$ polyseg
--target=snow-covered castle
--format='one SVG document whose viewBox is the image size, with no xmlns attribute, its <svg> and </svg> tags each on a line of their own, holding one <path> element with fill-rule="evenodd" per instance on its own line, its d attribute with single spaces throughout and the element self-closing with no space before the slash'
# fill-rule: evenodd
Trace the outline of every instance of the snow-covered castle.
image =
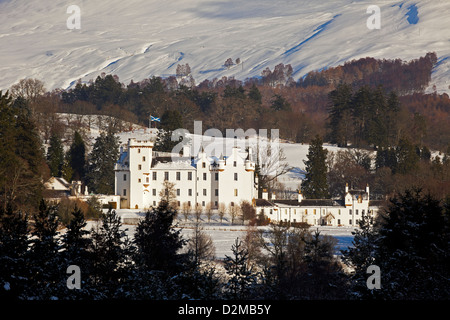
<svg viewBox="0 0 450 320">
<path fill-rule="evenodd" d="M 272 221 L 295 222 L 304 222 L 312 225 L 357 226 L 360 218 L 365 215 L 375 217 L 379 209 L 380 201 L 370 200 L 369 186 L 364 190 L 350 190 L 346 185 L 343 199 L 304 199 L 302 193 L 298 193 L 297 200 L 269 199 L 267 192 L 263 192 L 262 199 L 258 199 L 258 182 L 255 173 L 255 163 L 252 159 L 252 148 L 244 152 L 236 146 L 232 147 L 229 155 L 220 157 L 208 156 L 202 148 L 195 157 L 185 153 L 182 157 L 172 158 L 171 154 L 166 154 L 153 151 L 154 142 L 150 140 L 140 140 L 132 138 L 128 142 L 125 148 L 121 147 L 119 159 L 115 166 L 115 193 L 120 199 L 120 204 L 116 207 L 124 209 L 146 209 L 159 204 L 165 180 L 173 183 L 176 195 L 176 203 L 180 209 L 186 205 L 192 209 L 200 205 L 204 212 L 207 208 L 214 210 L 222 203 L 228 206 L 239 206 L 243 200 L 252 203 L 256 210 L 256 214 L 263 214 Z"/>
<path fill-rule="evenodd" d="M 169 156 L 153 151 L 154 142 L 147 140 L 128 139 L 127 149 L 121 148 L 119 159 L 115 166 L 115 189 L 116 195 L 120 195 L 120 208 L 143 209 L 158 205 L 161 199 L 160 194 L 164 188 L 163 184 L 166 180 L 175 184 L 176 201 L 180 209 L 185 203 L 193 209 L 197 204 L 205 208 L 209 206 L 213 209 L 218 207 L 221 202 L 227 205 L 238 205 L 245 200 L 251 203 L 257 196 L 257 183 L 255 183 L 255 164 L 251 159 L 251 150 L 244 152 L 237 147 L 232 147 L 230 155 L 218 157 L 208 157 L 202 149 L 195 157 L 185 156 L 174 160 Z"/>
</svg>

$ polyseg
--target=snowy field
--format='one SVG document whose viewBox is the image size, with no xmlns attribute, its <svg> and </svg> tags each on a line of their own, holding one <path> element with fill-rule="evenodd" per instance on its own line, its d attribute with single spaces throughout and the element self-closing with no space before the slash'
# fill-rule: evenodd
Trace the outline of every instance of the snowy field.
<svg viewBox="0 0 450 320">
<path fill-rule="evenodd" d="M 376 2 L 365 0 L 335 0 L 329 1 L 287 0 L 271 1 L 249 0 L 244 1 L 182 0 L 165 1 L 149 0 L 104 0 L 90 1 L 44 0 L 40 1 L 18 0 L 0 0 L 0 75 L 0 90 L 6 89 L 23 78 L 37 78 L 44 81 L 48 90 L 71 87 L 77 80 L 88 81 L 103 73 L 118 75 L 121 82 L 128 84 L 131 80 L 138 81 L 154 76 L 168 77 L 176 74 L 177 64 L 189 64 L 196 83 L 209 79 L 233 76 L 241 80 L 251 77 L 258 77 L 265 68 L 273 69 L 278 63 L 291 64 L 294 71 L 293 78 L 297 80 L 308 72 L 342 64 L 347 61 L 367 57 L 410 60 L 419 58 L 429 52 L 437 52 L 439 64 L 433 73 L 429 91 L 435 84 L 438 92 L 449 92 L 450 58 L 449 36 L 450 22 L 448 15 L 450 4 L 449 0 L 388 0 Z M 375 4 L 380 8 L 381 28 L 373 31 L 367 27 L 367 21 L 373 12 L 367 12 L 368 7 Z M 70 28 L 74 20 L 73 11 L 66 12 L 70 5 L 77 5 L 80 10 L 80 29 Z M 242 62 L 227 69 L 223 64 L 229 57 L 234 61 L 239 58 Z"/>
<path fill-rule="evenodd" d="M 215 247 L 217 259 L 223 259 L 227 255 L 232 255 L 231 248 L 237 238 L 242 240 L 245 236 L 247 227 L 236 222 L 232 225 L 226 216 L 221 224 L 219 217 L 213 216 L 209 223 L 206 217 L 201 217 L 201 225 L 205 234 L 211 236 Z M 345 227 L 315 226 L 310 228 L 311 231 L 319 230 L 322 235 L 334 236 L 337 240 L 337 244 L 335 250 L 335 255 L 340 255 L 340 251 L 352 245 L 354 227 Z M 128 220 L 123 218 L 134 218 L 145 215 L 133 210 L 117 210 L 117 212 L 122 219 L 123 223 L 123 228 L 131 239 L 136 231 L 136 220 L 131 223 L 127 223 Z M 181 229 L 181 233 L 184 239 L 188 239 L 192 233 L 195 218 L 191 217 L 186 223 L 183 216 L 179 216 L 176 221 L 176 225 Z M 90 220 L 87 227 L 89 229 L 97 223 Z M 266 226 L 264 227 L 258 227 L 258 229 L 266 229 L 270 228 Z"/>
</svg>

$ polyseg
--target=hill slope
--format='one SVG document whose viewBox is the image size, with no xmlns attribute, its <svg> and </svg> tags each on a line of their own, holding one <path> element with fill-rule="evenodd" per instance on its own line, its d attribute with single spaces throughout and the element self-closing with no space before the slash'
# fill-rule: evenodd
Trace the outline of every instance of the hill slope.
<svg viewBox="0 0 450 320">
<path fill-rule="evenodd" d="M 434 51 L 439 59 L 430 88 L 435 84 L 439 92 L 448 92 L 450 70 L 449 19 L 450 1 L 381 1 L 381 30 L 370 30 L 365 25 L 370 15 L 366 11 L 371 1 L 332 0 L 321 3 L 303 0 L 260 1 L 256 0 L 237 1 L 185 0 L 158 1 L 128 0 L 76 1 L 81 10 L 81 29 L 69 30 L 65 24 L 70 15 L 65 11 L 74 1 L 60 0 L 48 1 L 0 0 L 0 75 L 0 89 L 6 89 L 26 76 L 45 81 L 47 89 L 68 88 L 78 79 L 88 81 L 103 72 L 118 75 L 121 82 L 138 81 L 153 75 L 165 77 L 175 74 L 177 64 L 189 64 L 196 82 L 223 76 L 234 76 L 239 79 L 261 75 L 261 71 L 281 63 L 293 65 L 295 81 L 310 71 L 338 65 L 361 57 L 414 59 Z M 228 69 L 223 64 L 228 57 L 235 61 L 238 57 L 243 62 Z"/>
</svg>

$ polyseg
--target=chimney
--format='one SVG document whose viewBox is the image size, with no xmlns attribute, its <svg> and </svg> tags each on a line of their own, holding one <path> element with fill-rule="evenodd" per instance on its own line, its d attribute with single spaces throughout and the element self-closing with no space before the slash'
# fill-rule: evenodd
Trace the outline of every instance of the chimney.
<svg viewBox="0 0 450 320">
<path fill-rule="evenodd" d="M 267 189 L 263 189 L 262 194 L 262 199 L 268 200 L 268 194 Z"/>
<path fill-rule="evenodd" d="M 299 190 L 298 193 L 298 202 L 301 203 L 303 199 L 303 196 L 301 190 Z"/>
<path fill-rule="evenodd" d="M 183 157 L 190 157 L 190 146 L 186 145 L 182 148 Z"/>
</svg>

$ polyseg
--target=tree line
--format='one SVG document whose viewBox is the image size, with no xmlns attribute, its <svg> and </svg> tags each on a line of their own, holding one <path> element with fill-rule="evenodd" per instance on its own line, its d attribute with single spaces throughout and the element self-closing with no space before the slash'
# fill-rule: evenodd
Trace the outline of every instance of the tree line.
<svg viewBox="0 0 450 320">
<path fill-rule="evenodd" d="M 262 71 L 261 77 L 239 80 L 232 77 L 205 80 L 198 84 L 188 84 L 180 80 L 186 77 L 185 73 L 165 78 L 154 77 L 136 82 L 132 80 L 127 84 L 120 82 L 117 76 L 103 74 L 87 83 L 79 82 L 69 90 L 53 92 L 59 110 L 85 114 L 109 114 L 127 121 L 149 125 L 149 115 L 161 116 L 167 111 L 176 111 L 180 114 L 183 127 L 191 131 L 194 120 L 202 120 L 206 127 L 223 130 L 227 128 L 279 128 L 281 137 L 292 141 L 307 143 L 317 134 L 345 144 L 345 140 L 360 144 L 365 142 L 371 147 L 395 141 L 401 133 L 420 140 L 431 147 L 443 150 L 447 147 L 448 133 L 445 128 L 438 130 L 432 123 L 441 122 L 448 116 L 450 100 L 446 94 L 424 94 L 424 89 L 429 85 L 433 68 L 437 62 L 436 53 L 428 53 L 424 57 L 406 62 L 399 60 L 381 60 L 366 58 L 348 62 L 340 66 L 311 72 L 296 82 L 293 78 L 293 68 L 289 65 L 280 64 L 274 67 L 273 71 L 268 68 Z M 353 105 L 343 109 L 349 109 L 340 116 L 358 121 L 347 137 L 336 136 L 334 120 L 338 110 L 330 110 L 330 93 L 341 88 L 345 83 L 350 89 L 351 94 L 342 91 L 331 99 L 343 99 L 351 95 Z M 396 130 L 386 126 L 380 117 L 384 111 L 389 111 L 389 121 L 396 121 Z M 378 116 L 367 123 L 365 116 L 369 112 L 377 112 Z M 429 100 L 426 108 L 419 103 L 425 99 Z M 414 114 L 418 115 L 425 127 L 420 128 L 419 119 Z M 39 108 L 48 108 L 37 101 Z M 336 108 L 335 102 L 345 103 L 339 100 L 331 103 Z M 186 69 L 186 65 L 180 65 L 180 69 Z M 358 133 L 364 134 L 359 140 Z"/>
<path fill-rule="evenodd" d="M 65 231 L 59 232 L 61 225 L 53 206 L 41 201 L 38 212 L 31 215 L 22 210 L 0 209 L 0 296 L 4 299 L 35 300 L 171 300 L 190 299 L 213 300 L 301 300 L 305 299 L 324 300 L 357 299 L 406 300 L 413 299 L 440 300 L 449 298 L 449 227 L 450 202 L 437 200 L 419 190 L 409 190 L 395 196 L 376 221 L 370 221 L 368 216 L 363 216 L 354 235 L 353 245 L 336 256 L 336 240 L 304 226 L 299 227 L 277 224 L 260 230 L 249 226 L 243 239 L 236 239 L 229 254 L 222 261 L 214 260 L 214 243 L 197 222 L 190 237 L 186 239 L 181 236 L 181 231 L 174 223 L 176 211 L 163 200 L 157 207 L 147 211 L 130 239 L 115 210 L 111 209 L 102 214 L 100 221 L 89 230 L 83 214 L 78 208 L 73 209 L 71 220 L 63 225 Z M 381 269 L 381 285 L 378 289 L 368 286 L 368 267 L 374 265 Z M 72 273 L 78 268 L 82 273 Z"/>
</svg>

